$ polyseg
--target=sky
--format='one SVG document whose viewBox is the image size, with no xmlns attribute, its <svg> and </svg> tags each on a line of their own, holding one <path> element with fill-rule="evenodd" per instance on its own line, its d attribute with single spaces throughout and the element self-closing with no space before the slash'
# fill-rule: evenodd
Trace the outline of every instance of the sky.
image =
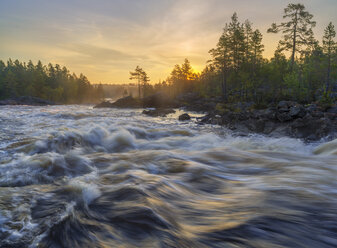
<svg viewBox="0 0 337 248">
<path fill-rule="evenodd" d="M 215 46 L 222 32 L 223 27 L 229 22 L 233 13 L 237 12 L 241 23 L 248 19 L 262 32 L 265 48 L 264 57 L 271 58 L 281 36 L 265 32 L 272 22 L 282 22 L 283 9 L 291 2 L 282 0 L 125 0 L 0 0 L 0 59 L 5 61 L 9 58 L 25 61 L 32 60 L 35 64 L 39 59 L 45 64 L 52 63 L 66 66 L 71 71 L 77 74 L 84 73 L 92 83 L 129 83 L 129 73 L 138 65 L 144 69 L 150 77 L 152 84 L 165 79 L 169 74 L 175 64 L 182 64 L 185 58 L 189 59 L 196 71 L 201 71 L 210 58 L 208 51 Z M 301 0 L 308 11 L 313 14 L 317 25 L 314 31 L 316 38 L 321 40 L 324 29 L 331 20 L 337 28 L 337 0 Z"/>
</svg>

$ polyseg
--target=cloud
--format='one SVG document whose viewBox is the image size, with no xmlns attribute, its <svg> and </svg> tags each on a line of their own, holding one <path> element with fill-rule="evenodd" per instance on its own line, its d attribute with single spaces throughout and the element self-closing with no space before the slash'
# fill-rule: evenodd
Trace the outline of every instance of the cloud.
<svg viewBox="0 0 337 248">
<path fill-rule="evenodd" d="M 94 61 L 98 61 L 101 63 L 105 63 L 118 60 L 119 62 L 124 61 L 126 61 L 142 59 L 146 60 L 148 56 L 139 56 L 126 53 L 122 51 L 110 48 L 106 48 L 88 44 L 71 44 L 67 45 L 60 45 L 60 47 L 66 50 L 67 50 L 78 53 L 78 56 L 85 58 L 90 62 Z"/>
<path fill-rule="evenodd" d="M 250 19 L 263 34 L 267 57 L 271 56 L 280 36 L 265 33 L 267 28 L 274 21 L 281 21 L 283 8 L 288 4 L 287 0 L 274 1 L 264 0 L 244 0 L 240 1 L 230 0 L 99 0 L 62 0 L 54 1 L 36 0 L 32 1 L 10 0 L 0 0 L 0 59 L 14 58 L 37 61 L 39 59 L 46 63 L 51 62 L 65 65 L 72 71 L 78 73 L 82 72 L 94 82 L 108 82 L 127 81 L 129 77 L 129 71 L 138 65 L 144 68 L 155 82 L 160 78 L 164 79 L 175 64 L 181 64 L 184 58 L 189 58 L 193 66 L 201 70 L 209 58 L 208 50 L 215 46 L 225 24 L 234 12 L 238 12 L 240 20 Z M 333 0 L 307 0 L 305 4 L 309 11 L 313 13 L 319 28 L 315 29 L 318 38 L 322 36 L 322 31 L 331 19 L 337 26 L 337 18 L 334 12 L 337 6 L 337 2 Z"/>
</svg>

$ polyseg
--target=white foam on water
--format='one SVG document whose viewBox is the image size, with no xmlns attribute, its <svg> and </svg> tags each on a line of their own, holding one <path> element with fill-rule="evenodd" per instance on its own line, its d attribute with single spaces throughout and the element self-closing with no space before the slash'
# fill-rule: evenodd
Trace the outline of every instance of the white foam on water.
<svg viewBox="0 0 337 248">
<path fill-rule="evenodd" d="M 217 203 L 237 197 L 242 197 L 243 207 L 249 197 L 260 199 L 268 191 L 286 189 L 303 194 L 331 196 L 330 204 L 334 202 L 333 196 L 336 192 L 334 177 L 335 169 L 335 157 L 337 153 L 337 140 L 320 144 L 307 144 L 301 140 L 286 137 L 276 138 L 259 135 L 236 136 L 234 132 L 218 126 L 205 125 L 200 126 L 191 121 L 187 123 L 180 123 L 176 117 L 160 118 L 143 117 L 140 110 L 94 109 L 84 106 L 55 106 L 43 109 L 48 114 L 38 114 L 42 109 L 28 108 L 7 112 L 18 120 L 23 120 L 8 129 L 15 139 L 29 138 L 37 141 L 33 150 L 29 152 L 6 151 L 11 157 L 11 161 L 0 164 L 0 184 L 7 187 L 27 186 L 20 191 L 26 193 L 25 189 L 36 188 L 44 196 L 61 188 L 62 197 L 70 192 L 71 199 L 66 198 L 66 209 L 57 213 L 56 221 L 51 220 L 47 225 L 51 228 L 56 224 L 81 210 L 82 204 L 90 211 L 90 205 L 105 192 L 104 188 L 116 183 L 127 186 L 134 183 L 138 187 L 149 187 L 149 193 L 154 193 L 157 187 L 171 185 L 174 191 L 170 192 L 173 200 L 176 193 L 186 196 L 186 202 L 192 199 L 196 200 L 200 197 L 211 197 Z M 20 233 L 25 239 L 28 232 L 40 227 L 27 217 L 22 230 L 12 234 L 11 239 L 20 239 Z M 41 235 L 31 238 L 32 247 L 36 247 L 50 229 L 40 231 Z M 9 215 L 0 215 L 0 231 L 4 230 Z M 212 190 L 228 191 L 228 197 L 219 195 L 212 195 Z M 167 189 L 163 188 L 154 204 L 165 194 Z M 175 202 L 168 198 L 167 203 L 174 207 Z M 287 193 L 279 196 L 287 197 Z M 108 176 L 103 181 L 102 176 Z M 38 128 L 43 124 L 45 128 Z M 16 212 L 11 210 L 14 216 Z"/>
<path fill-rule="evenodd" d="M 337 155 L 337 139 L 334 140 L 326 143 L 320 144 L 314 151 L 315 154 L 320 155 Z"/>
<path fill-rule="evenodd" d="M 69 183 L 70 186 L 78 189 L 81 190 L 83 199 L 86 204 L 87 205 L 88 205 L 94 200 L 100 196 L 101 196 L 101 193 L 98 186 L 95 184 L 82 181 L 81 180 L 76 178 L 76 179 L 71 180 Z"/>
</svg>

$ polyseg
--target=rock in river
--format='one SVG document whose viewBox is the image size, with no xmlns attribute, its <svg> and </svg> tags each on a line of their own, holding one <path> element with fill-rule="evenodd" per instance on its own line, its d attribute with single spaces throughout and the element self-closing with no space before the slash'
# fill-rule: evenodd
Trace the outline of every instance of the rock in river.
<svg viewBox="0 0 337 248">
<path fill-rule="evenodd" d="M 183 114 L 179 116 L 179 121 L 184 121 L 189 120 L 192 118 L 186 113 Z"/>
</svg>

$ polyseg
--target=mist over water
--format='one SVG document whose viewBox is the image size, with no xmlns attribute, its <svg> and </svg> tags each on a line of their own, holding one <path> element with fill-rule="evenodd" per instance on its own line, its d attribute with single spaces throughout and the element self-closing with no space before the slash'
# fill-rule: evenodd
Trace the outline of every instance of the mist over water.
<svg viewBox="0 0 337 248">
<path fill-rule="evenodd" d="M 285 137 L 276 139 L 258 135 L 238 136 L 223 127 L 207 125 L 200 126 L 192 122 L 177 122 L 177 114 L 162 118 L 143 117 L 140 110 L 94 109 L 90 106 L 72 106 L 43 107 L 0 106 L 0 247 L 251 247 L 337 247 L 337 141 L 323 141 L 307 144 L 299 140 Z"/>
</svg>

